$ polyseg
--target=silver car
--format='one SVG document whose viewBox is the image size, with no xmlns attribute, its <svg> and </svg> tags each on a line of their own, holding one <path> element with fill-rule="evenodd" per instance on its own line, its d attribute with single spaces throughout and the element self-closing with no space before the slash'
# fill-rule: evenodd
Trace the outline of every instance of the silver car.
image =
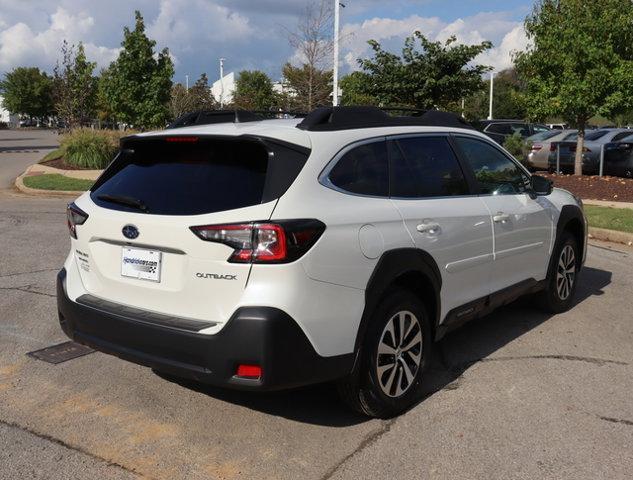
<svg viewBox="0 0 633 480">
<path fill-rule="evenodd" d="M 531 149 L 527 157 L 527 162 L 530 169 L 537 170 L 548 170 L 549 166 L 549 158 L 551 153 L 556 151 L 556 146 L 558 142 L 562 142 L 569 141 L 576 138 L 577 130 L 552 130 L 538 133 L 526 139 L 532 143 Z"/>
</svg>

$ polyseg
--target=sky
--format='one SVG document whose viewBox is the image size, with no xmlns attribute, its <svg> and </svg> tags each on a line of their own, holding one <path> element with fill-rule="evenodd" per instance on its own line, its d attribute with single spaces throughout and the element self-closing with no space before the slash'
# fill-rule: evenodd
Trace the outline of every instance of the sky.
<svg viewBox="0 0 633 480">
<path fill-rule="evenodd" d="M 257 69 L 265 71 L 274 81 L 279 79 L 282 65 L 287 61 L 297 61 L 297 54 L 287 40 L 287 30 L 294 30 L 305 8 L 306 0 L 0 0 L 0 75 L 18 66 L 36 66 L 50 73 L 59 57 L 62 40 L 72 43 L 84 42 L 88 59 L 97 62 L 99 68 L 105 67 L 117 57 L 125 26 L 133 27 L 135 10 L 140 10 L 144 17 L 148 35 L 156 41 L 158 48 L 168 47 L 175 64 L 174 81 L 184 83 L 187 74 L 191 82 L 205 71 L 212 82 L 219 77 L 219 57 L 225 57 L 225 72 Z M 369 0 L 340 0 L 346 5 L 341 10 L 341 72 L 346 73 L 358 68 L 357 59 L 371 55 L 367 40 L 374 39 L 390 50 L 399 53 L 405 37 L 417 29 L 433 40 L 444 40 L 453 34 L 460 42 L 469 44 L 489 40 L 495 45 L 476 60 L 500 70 L 511 65 L 511 52 L 525 48 L 526 40 L 522 25 L 524 18 L 532 10 L 532 0 Z"/>
</svg>

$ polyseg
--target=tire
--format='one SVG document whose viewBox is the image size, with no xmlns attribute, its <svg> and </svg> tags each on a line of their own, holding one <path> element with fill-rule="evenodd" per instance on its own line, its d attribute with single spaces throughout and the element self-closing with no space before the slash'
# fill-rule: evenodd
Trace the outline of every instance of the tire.
<svg viewBox="0 0 633 480">
<path fill-rule="evenodd" d="M 577 242 L 573 235 L 568 232 L 564 232 L 557 246 L 552 255 L 550 272 L 547 280 L 545 289 L 539 293 L 539 301 L 544 310 L 551 313 L 561 313 L 570 309 L 573 304 L 581 258 Z"/>
<path fill-rule="evenodd" d="M 430 321 L 425 307 L 418 297 L 406 290 L 394 290 L 385 295 L 373 313 L 362 345 L 359 365 L 355 372 L 347 378 L 339 382 L 339 392 L 344 402 L 357 412 L 371 417 L 388 418 L 398 415 L 410 407 L 419 398 L 421 383 L 430 361 L 433 342 Z M 402 325 L 404 325 L 405 337 L 401 338 Z"/>
</svg>

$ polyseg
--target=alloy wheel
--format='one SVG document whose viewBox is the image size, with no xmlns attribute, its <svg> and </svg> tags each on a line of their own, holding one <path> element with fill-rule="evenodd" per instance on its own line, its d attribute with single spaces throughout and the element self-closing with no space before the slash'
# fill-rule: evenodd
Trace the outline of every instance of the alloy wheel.
<svg viewBox="0 0 633 480">
<path fill-rule="evenodd" d="M 566 300 L 571 293 L 575 278 L 576 271 L 575 258 L 575 254 L 573 249 L 570 245 L 566 245 L 561 252 L 557 268 L 556 285 L 558 295 L 561 300 Z"/>
<path fill-rule="evenodd" d="M 400 311 L 391 317 L 384 328 L 378 345 L 376 366 L 379 383 L 384 394 L 390 397 L 400 397 L 410 388 L 420 367 L 422 355 L 423 339 L 421 326 L 417 317 L 411 311 Z"/>
</svg>

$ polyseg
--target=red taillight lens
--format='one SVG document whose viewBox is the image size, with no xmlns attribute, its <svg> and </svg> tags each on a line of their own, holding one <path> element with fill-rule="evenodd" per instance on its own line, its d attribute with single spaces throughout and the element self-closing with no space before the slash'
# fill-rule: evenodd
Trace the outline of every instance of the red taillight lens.
<svg viewBox="0 0 633 480">
<path fill-rule="evenodd" d="M 540 144 L 533 144 L 531 148 L 532 151 L 538 151 L 542 149 L 542 145 Z"/>
<path fill-rule="evenodd" d="M 557 149 L 557 145 L 553 144 L 550 144 L 550 149 L 549 147 L 550 152 L 555 152 Z"/>
<path fill-rule="evenodd" d="M 210 225 L 190 227 L 193 233 L 203 240 L 227 245 L 235 249 L 227 261 L 234 263 L 287 263 L 295 260 L 300 257 L 312 247 L 325 229 L 325 225 L 317 220 L 293 220 L 273 223 L 257 222 L 245 224 Z"/>
<path fill-rule="evenodd" d="M 85 223 L 88 218 L 88 214 L 84 212 L 78 207 L 73 203 L 67 205 L 67 223 L 69 231 L 71 237 L 77 239 L 77 231 L 76 227 Z"/>
<path fill-rule="evenodd" d="M 236 376 L 239 377 L 253 379 L 258 379 L 262 377 L 262 368 L 257 365 L 239 365 L 237 369 Z"/>
</svg>

